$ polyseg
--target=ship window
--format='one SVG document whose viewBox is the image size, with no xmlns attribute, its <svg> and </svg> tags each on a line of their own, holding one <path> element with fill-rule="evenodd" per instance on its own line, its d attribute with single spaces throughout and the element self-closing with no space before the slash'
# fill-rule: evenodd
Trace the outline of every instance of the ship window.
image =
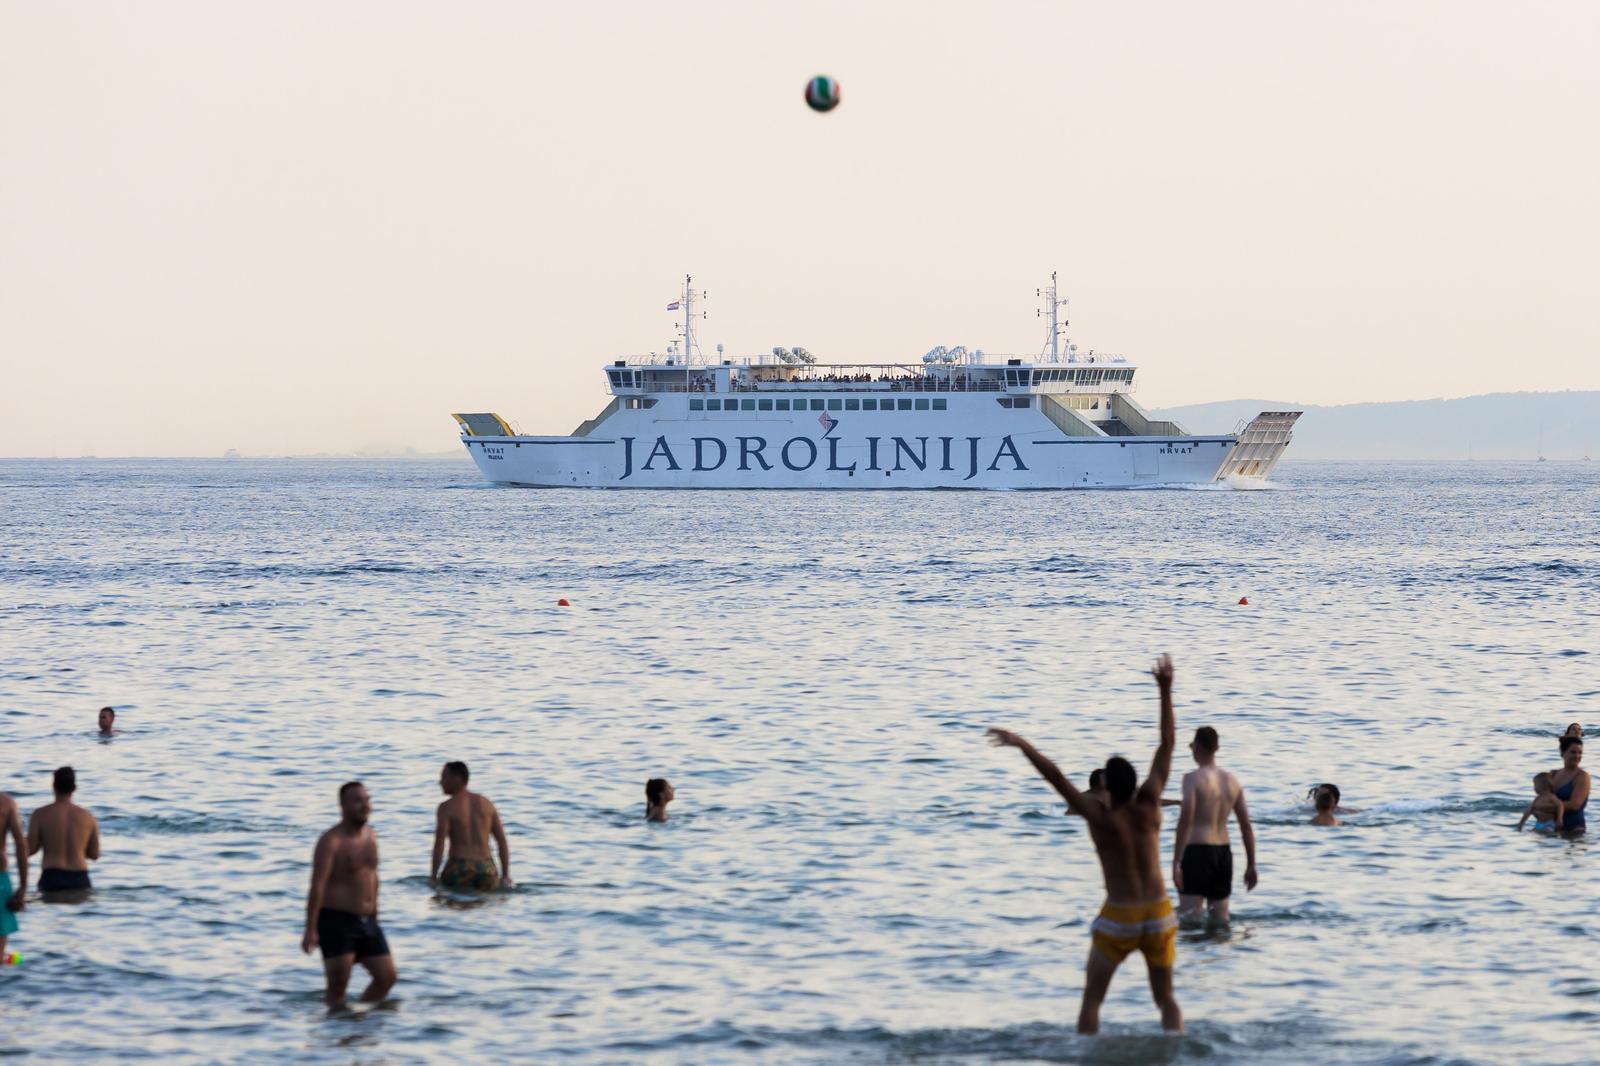
<svg viewBox="0 0 1600 1066">
<path fill-rule="evenodd" d="M 932 401 L 933 410 L 937 410 L 941 411 L 947 409 L 947 400 L 943 398 L 934 398 Z"/>
<path fill-rule="evenodd" d="M 690 399 L 689 404 L 689 409 L 692 411 L 700 411 L 705 409 L 705 401 L 702 399 Z"/>
<path fill-rule="evenodd" d="M 809 401 L 810 405 L 810 410 L 815 411 L 823 411 L 825 406 L 823 399 L 812 399 Z"/>
<path fill-rule="evenodd" d="M 723 402 L 719 399 L 709 399 L 705 401 L 706 403 L 706 409 L 712 411 L 720 411 Z"/>
<path fill-rule="evenodd" d="M 899 410 L 911 410 L 913 406 L 911 398 L 902 398 L 897 401 L 897 406 Z"/>
<path fill-rule="evenodd" d="M 786 411 L 790 409 L 790 400 L 783 398 L 775 400 L 776 409 L 782 411 Z"/>
<path fill-rule="evenodd" d="M 877 400 L 874 398 L 866 398 L 861 400 L 861 410 L 872 411 L 877 410 Z"/>
<path fill-rule="evenodd" d="M 613 387 L 620 387 L 622 383 L 622 375 L 617 372 L 610 372 L 609 376 Z"/>
<path fill-rule="evenodd" d="M 920 411 L 929 409 L 929 403 L 928 399 L 922 398 L 915 399 L 915 409 Z"/>
<path fill-rule="evenodd" d="M 755 399 L 743 399 L 740 405 L 742 410 L 748 411 L 755 410 Z"/>
<path fill-rule="evenodd" d="M 769 411 L 773 409 L 773 403 L 772 399 L 762 398 L 758 402 L 758 409 L 762 411 Z"/>
<path fill-rule="evenodd" d="M 827 400 L 827 409 L 831 411 L 836 411 L 841 410 L 842 403 L 841 399 L 831 398 Z"/>
<path fill-rule="evenodd" d="M 1026 396 L 1013 397 L 1013 406 L 1016 408 L 1029 408 L 1031 405 L 1031 398 Z"/>
<path fill-rule="evenodd" d="M 852 411 L 860 409 L 860 400 L 852 398 L 844 400 L 844 409 Z"/>
</svg>

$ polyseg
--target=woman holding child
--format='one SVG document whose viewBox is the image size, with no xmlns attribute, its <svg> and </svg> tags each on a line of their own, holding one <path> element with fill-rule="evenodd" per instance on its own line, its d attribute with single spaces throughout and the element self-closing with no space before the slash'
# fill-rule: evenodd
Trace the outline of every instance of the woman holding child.
<svg viewBox="0 0 1600 1066">
<path fill-rule="evenodd" d="M 1563 814 L 1561 830 L 1567 833 L 1583 832 L 1587 826 L 1584 812 L 1590 792 L 1590 775 L 1580 768 L 1583 752 L 1583 740 L 1581 735 L 1576 736 L 1569 734 L 1561 737 L 1559 741 L 1563 766 L 1550 774 L 1554 796 L 1561 801 Z"/>
</svg>

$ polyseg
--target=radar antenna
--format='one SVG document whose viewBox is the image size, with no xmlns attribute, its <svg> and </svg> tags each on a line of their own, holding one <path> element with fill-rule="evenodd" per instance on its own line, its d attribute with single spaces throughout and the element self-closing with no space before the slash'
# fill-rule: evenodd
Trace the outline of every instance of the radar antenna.
<svg viewBox="0 0 1600 1066">
<path fill-rule="evenodd" d="M 1036 290 L 1038 297 L 1045 301 L 1045 307 L 1037 311 L 1037 316 L 1047 319 L 1048 325 L 1045 349 L 1051 362 L 1059 362 L 1059 346 L 1063 331 L 1069 323 L 1066 319 L 1059 319 L 1059 308 L 1067 306 L 1068 299 L 1058 297 L 1057 274 L 1053 270 L 1049 288 Z"/>
</svg>

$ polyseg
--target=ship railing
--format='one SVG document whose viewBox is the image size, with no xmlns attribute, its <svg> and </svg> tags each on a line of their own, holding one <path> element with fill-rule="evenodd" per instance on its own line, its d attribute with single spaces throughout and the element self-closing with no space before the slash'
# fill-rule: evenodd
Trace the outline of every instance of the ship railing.
<svg viewBox="0 0 1600 1066">
<path fill-rule="evenodd" d="M 876 392 L 1005 392 L 1008 387 L 999 381 L 943 381 L 924 379 L 860 382 L 795 379 L 788 381 L 731 382 L 724 391 L 735 393 L 824 392 L 829 393 Z M 636 393 L 710 393 L 718 391 L 710 380 L 693 383 L 652 383 L 626 390 L 630 395 Z"/>
</svg>

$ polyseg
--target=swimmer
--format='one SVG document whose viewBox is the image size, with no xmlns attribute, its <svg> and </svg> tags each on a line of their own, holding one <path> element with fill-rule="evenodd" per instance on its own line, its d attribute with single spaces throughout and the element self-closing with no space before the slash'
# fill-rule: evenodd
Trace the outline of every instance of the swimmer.
<svg viewBox="0 0 1600 1066">
<path fill-rule="evenodd" d="M 360 1000 L 371 1004 L 382 1001 L 396 981 L 396 970 L 386 938 L 378 922 L 378 841 L 368 822 L 371 811 L 370 796 L 362 783 L 352 780 L 339 789 L 341 821 L 320 837 L 314 850 L 302 950 L 307 953 L 320 946 L 325 968 L 325 1001 L 329 1007 L 343 1007 L 354 964 L 359 962 L 372 977 Z"/>
<path fill-rule="evenodd" d="M 33 812 L 28 825 L 28 849 L 30 854 L 43 852 L 38 888 L 41 894 L 74 893 L 87 892 L 91 887 L 87 864 L 101 857 L 98 824 L 91 812 L 73 803 L 76 786 L 75 771 L 69 765 L 56 769 L 53 778 L 54 802 Z"/>
<path fill-rule="evenodd" d="M 98 731 L 101 736 L 109 737 L 115 733 L 114 725 L 116 713 L 112 707 L 106 706 L 99 710 L 97 719 Z"/>
<path fill-rule="evenodd" d="M 1586 831 L 1585 811 L 1590 789 L 1590 775 L 1580 767 L 1584 747 L 1582 737 L 1564 736 L 1558 742 L 1564 765 L 1552 774 L 1555 797 L 1563 802 L 1562 832 L 1581 833 Z"/>
<path fill-rule="evenodd" d="M 1531 815 L 1535 819 L 1534 830 L 1544 832 L 1555 832 L 1563 820 L 1564 812 L 1564 804 L 1555 794 L 1555 787 L 1550 773 L 1542 772 L 1535 775 L 1533 779 L 1535 797 L 1524 813 L 1516 828 L 1520 832 Z"/>
<path fill-rule="evenodd" d="M 1346 808 L 1341 805 L 1341 791 L 1337 785 L 1325 782 L 1308 788 L 1307 797 L 1318 811 L 1322 811 L 1324 802 L 1323 794 L 1327 793 L 1328 810 L 1330 815 L 1362 813 L 1360 808 Z M 1312 820 L 1313 824 L 1341 824 L 1336 821 L 1331 823 L 1327 822 L 1319 822 L 1314 816 Z"/>
<path fill-rule="evenodd" d="M 664 822 L 668 820 L 667 805 L 675 799 L 675 791 L 670 783 L 665 778 L 653 778 L 648 780 L 645 789 L 647 804 L 645 817 L 648 822 Z"/>
<path fill-rule="evenodd" d="M 1311 790 L 1316 812 L 1310 820 L 1310 824 L 1320 826 L 1338 826 L 1342 824 L 1335 815 L 1339 793 L 1336 786 L 1326 785 Z"/>
<path fill-rule="evenodd" d="M 25 903 L 29 866 L 29 851 L 22 827 L 19 809 L 12 797 L 0 791 L 0 958 L 5 957 L 7 938 L 18 931 L 19 925 L 15 914 L 25 909 Z M 4 834 L 12 838 L 18 869 L 18 879 L 14 890 L 8 867 L 8 861 L 4 846 Z"/>
<path fill-rule="evenodd" d="M 1576 737 L 1581 739 L 1584 735 L 1584 729 L 1580 722 L 1572 722 L 1566 729 L 1563 735 L 1569 737 Z"/>
<path fill-rule="evenodd" d="M 1091 771 L 1088 780 L 1090 785 L 1082 794 L 1087 798 L 1091 798 L 1104 803 L 1107 797 L 1104 784 L 1104 768 L 1096 768 Z M 1160 802 L 1162 807 L 1181 806 L 1181 801 L 1167 798 L 1163 798 Z M 1073 816 L 1077 814 L 1069 808 L 1066 816 Z"/>
<path fill-rule="evenodd" d="M 1099 1032 L 1099 1009 L 1118 966 L 1134 949 L 1144 953 L 1152 995 L 1160 1010 L 1164 1030 L 1182 1032 L 1182 1014 L 1172 990 L 1177 921 L 1164 883 L 1159 844 L 1161 809 L 1159 802 L 1169 776 L 1175 739 L 1175 721 L 1172 698 L 1173 666 L 1169 656 L 1163 656 L 1152 671 L 1161 692 L 1160 739 L 1146 780 L 1140 787 L 1134 767 L 1119 755 L 1108 759 L 1105 768 L 1106 802 L 1089 799 L 1066 779 L 1057 766 L 1021 737 L 1004 729 L 989 729 L 993 744 L 1018 748 L 1075 812 L 1085 818 L 1101 863 L 1107 899 L 1094 923 L 1077 1031 L 1086 1035 Z"/>
<path fill-rule="evenodd" d="M 469 770 L 465 762 L 453 761 L 443 767 L 440 778 L 440 788 L 449 798 L 438 806 L 429 884 L 455 891 L 487 892 L 512 885 L 509 872 L 509 845 L 497 808 L 488 798 L 468 791 Z M 489 851 L 489 840 L 492 835 L 498 850 L 501 864 L 497 870 Z M 449 857 L 442 871 L 439 866 L 448 839 Z"/>
<path fill-rule="evenodd" d="M 1247 891 L 1253 890 L 1258 881 L 1255 834 L 1239 778 L 1215 764 L 1215 755 L 1220 742 L 1216 730 L 1208 725 L 1197 729 L 1190 746 L 1197 769 L 1186 774 L 1182 783 L 1183 805 L 1175 831 L 1173 882 L 1180 895 L 1180 918 L 1196 918 L 1206 909 L 1212 921 L 1229 921 L 1233 864 L 1228 828 L 1230 816 L 1237 819 L 1247 863 L 1243 878 Z"/>
</svg>

